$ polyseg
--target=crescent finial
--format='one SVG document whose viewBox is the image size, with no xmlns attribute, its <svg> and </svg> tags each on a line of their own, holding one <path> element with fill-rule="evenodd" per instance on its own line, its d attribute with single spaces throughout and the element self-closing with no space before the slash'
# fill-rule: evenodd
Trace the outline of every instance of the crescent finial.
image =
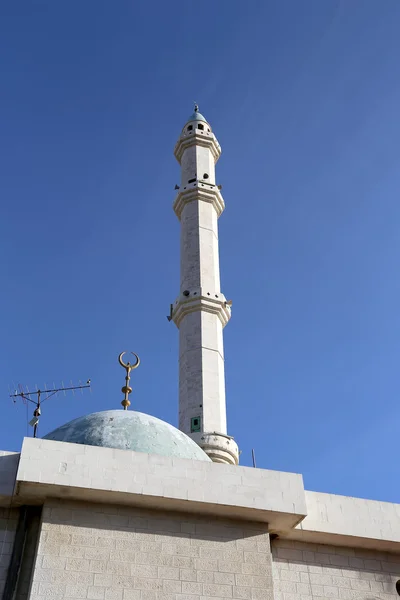
<svg viewBox="0 0 400 600">
<path fill-rule="evenodd" d="M 140 359 L 136 353 L 132 352 L 130 353 L 135 356 L 136 360 L 135 364 L 130 364 L 130 362 L 124 363 L 122 359 L 123 357 L 127 352 L 128 351 L 124 351 L 122 352 L 121 352 L 118 358 L 119 362 L 120 365 L 124 368 L 129 370 L 130 371 L 137 368 L 140 364 Z"/>
<path fill-rule="evenodd" d="M 140 359 L 136 353 L 132 352 L 131 353 L 136 359 L 136 363 L 132 364 L 128 361 L 126 364 L 123 360 L 123 356 L 128 352 L 124 351 L 119 354 L 118 359 L 119 363 L 126 371 L 125 386 L 123 386 L 121 391 L 124 393 L 124 398 L 121 403 L 125 411 L 130 406 L 129 395 L 132 391 L 132 389 L 129 384 L 130 376 L 130 372 L 138 367 L 140 363 Z"/>
</svg>

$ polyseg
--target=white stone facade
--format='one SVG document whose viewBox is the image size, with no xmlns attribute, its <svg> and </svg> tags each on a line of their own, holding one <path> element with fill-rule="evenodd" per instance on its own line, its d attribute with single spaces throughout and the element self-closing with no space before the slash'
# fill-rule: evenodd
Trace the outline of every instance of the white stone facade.
<svg viewBox="0 0 400 600">
<path fill-rule="evenodd" d="M 344 546 L 353 546 L 356 539 L 358 547 L 398 552 L 400 541 L 400 505 L 392 503 L 375 501 L 358 498 L 341 496 L 330 494 L 306 491 L 305 496 L 307 507 L 307 516 L 291 534 L 292 539 L 315 542 L 324 544 L 329 543 Z"/>
<path fill-rule="evenodd" d="M 273 599 L 272 568 L 268 533 L 266 525 L 245 525 L 241 522 L 197 518 L 191 515 L 105 505 L 53 501 L 45 504 L 42 517 L 42 528 L 33 579 L 31 600 L 45 600 L 50 597 L 98 600 L 189 600 L 233 598 Z"/>
<path fill-rule="evenodd" d="M 171 458 L 134 452 L 44 440 L 25 439 L 18 460 L 18 469 L 8 493 L 0 498 L 3 509 L 3 581 L 9 584 L 11 564 L 20 558 L 20 567 L 13 594 L 15 600 L 79 599 L 98 600 L 325 600 L 393 600 L 399 597 L 396 586 L 400 587 L 400 505 L 304 491 L 301 475 L 191 460 Z M 35 516 L 41 510 L 41 519 L 26 529 L 25 539 L 18 547 L 16 532 L 21 524 L 17 517 L 24 512 L 22 506 L 28 506 Z"/>
<path fill-rule="evenodd" d="M 400 554 L 353 548 L 315 544 L 286 540 L 277 540 L 272 543 L 273 563 L 274 595 L 275 600 L 319 600 L 332 598 L 342 600 L 373 600 L 378 598 L 384 600 L 394 600 L 399 597 L 396 591 L 396 583 L 400 578 Z"/>
<path fill-rule="evenodd" d="M 230 317 L 230 306 L 220 288 L 219 250 L 218 239 L 218 218 L 224 209 L 224 201 L 215 179 L 215 164 L 221 153 L 220 147 L 207 122 L 190 121 L 184 128 L 175 148 L 175 155 L 181 166 L 181 185 L 174 203 L 174 209 L 181 223 L 181 242 L 180 293 L 173 307 L 171 316 L 179 329 L 179 428 L 194 439 L 215 462 L 238 464 L 238 449 L 233 439 L 227 435 L 223 335 L 222 331 Z"/>
</svg>

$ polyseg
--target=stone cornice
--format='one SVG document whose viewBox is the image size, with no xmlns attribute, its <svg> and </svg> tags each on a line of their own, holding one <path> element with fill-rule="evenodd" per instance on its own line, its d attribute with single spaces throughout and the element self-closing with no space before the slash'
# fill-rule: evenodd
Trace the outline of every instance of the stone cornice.
<svg viewBox="0 0 400 600">
<path fill-rule="evenodd" d="M 190 291 L 188 296 L 181 294 L 176 301 L 172 308 L 171 318 L 178 328 L 184 317 L 193 312 L 202 311 L 217 315 L 222 323 L 223 327 L 227 324 L 231 316 L 231 310 L 223 294 L 216 295 L 215 293 L 213 298 L 210 293 L 206 293 L 200 289 L 200 291 Z"/>
<path fill-rule="evenodd" d="M 173 208 L 176 215 L 180 220 L 184 206 L 190 202 L 195 201 L 202 201 L 212 203 L 217 213 L 218 217 L 221 215 L 225 207 L 225 204 L 221 193 L 217 186 L 196 181 L 191 187 L 183 188 L 183 190 L 179 192 L 173 204 Z"/>
<path fill-rule="evenodd" d="M 184 152 L 186 149 L 194 145 L 202 146 L 210 149 L 216 163 L 221 155 L 221 148 L 216 137 L 213 133 L 195 129 L 187 133 L 182 134 L 175 146 L 174 155 L 180 164 Z"/>
</svg>

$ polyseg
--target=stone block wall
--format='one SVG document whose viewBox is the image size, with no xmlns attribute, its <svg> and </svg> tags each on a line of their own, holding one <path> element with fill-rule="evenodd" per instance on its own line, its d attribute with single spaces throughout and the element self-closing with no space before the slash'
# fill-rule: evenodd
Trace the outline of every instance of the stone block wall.
<svg viewBox="0 0 400 600">
<path fill-rule="evenodd" d="M 19 513 L 18 509 L 12 508 L 12 509 L 0 507 L 0 598 L 2 598 L 9 565 L 13 548 L 14 539 L 17 526 Z"/>
<path fill-rule="evenodd" d="M 34 600 L 63 599 L 116 600 L 221 600 L 226 598 L 246 600 L 273 600 L 272 566 L 268 532 L 265 525 L 194 517 L 190 515 L 96 504 L 64 502 L 55 500 L 45 504 L 42 515 L 42 524 L 30 598 Z"/>
<path fill-rule="evenodd" d="M 400 578 L 400 555 L 390 553 L 290 541 L 282 539 L 272 541 L 273 571 L 275 600 L 312 600 L 316 599 L 363 600 L 398 600 L 399 596 L 396 591 L 396 583 Z"/>
</svg>

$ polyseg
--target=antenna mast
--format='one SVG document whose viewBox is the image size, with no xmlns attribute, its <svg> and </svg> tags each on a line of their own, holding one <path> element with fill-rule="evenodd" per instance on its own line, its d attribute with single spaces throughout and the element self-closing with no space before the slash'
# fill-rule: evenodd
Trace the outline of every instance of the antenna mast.
<svg viewBox="0 0 400 600">
<path fill-rule="evenodd" d="M 51 389 L 47 390 L 45 385 L 45 391 L 38 389 L 34 392 L 26 392 L 22 391 L 18 393 L 10 394 L 10 397 L 14 399 L 15 403 L 17 397 L 21 397 L 25 401 L 32 402 L 35 406 L 33 413 L 33 417 L 29 423 L 33 428 L 33 437 L 36 438 L 37 434 L 39 419 L 41 412 L 41 406 L 43 402 L 59 392 L 63 392 L 70 391 L 81 390 L 92 387 L 90 378 L 85 385 L 72 386 L 68 387 L 63 387 Z M 42 394 L 47 394 L 45 398 L 42 398 Z M 31 396 L 36 396 L 36 398 L 32 400 Z"/>
</svg>

